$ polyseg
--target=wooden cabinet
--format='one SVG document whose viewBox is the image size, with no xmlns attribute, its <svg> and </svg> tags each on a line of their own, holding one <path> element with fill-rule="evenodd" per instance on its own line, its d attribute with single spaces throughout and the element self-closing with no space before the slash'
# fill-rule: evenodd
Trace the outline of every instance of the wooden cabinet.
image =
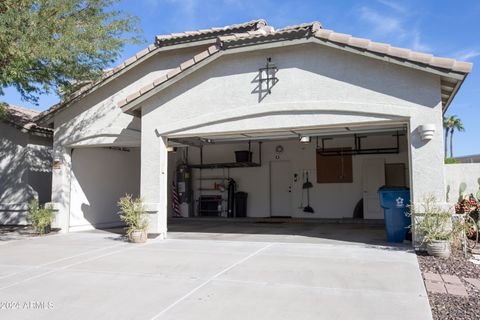
<svg viewBox="0 0 480 320">
<path fill-rule="evenodd" d="M 342 154 L 342 151 L 351 150 L 351 148 L 325 148 L 324 151 L 339 151 L 338 155 L 322 155 L 318 150 L 316 156 L 317 178 L 317 183 L 353 183 L 353 177 L 352 156 Z"/>
</svg>

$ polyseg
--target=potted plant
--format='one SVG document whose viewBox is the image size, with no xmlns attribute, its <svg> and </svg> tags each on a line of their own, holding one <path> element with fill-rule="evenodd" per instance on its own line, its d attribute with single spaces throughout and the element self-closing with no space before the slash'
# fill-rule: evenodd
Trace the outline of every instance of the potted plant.
<svg viewBox="0 0 480 320">
<path fill-rule="evenodd" d="M 118 201 L 118 205 L 121 211 L 120 216 L 121 220 L 126 223 L 127 226 L 126 230 L 129 241 L 135 243 L 143 243 L 147 241 L 148 216 L 145 211 L 141 198 L 134 198 L 130 195 L 127 194 Z"/>
<path fill-rule="evenodd" d="M 433 256 L 447 258 L 450 256 L 451 250 L 451 244 L 457 244 L 460 238 L 463 227 L 461 223 L 458 219 L 452 219 L 452 214 L 447 210 L 438 204 L 434 196 L 430 196 L 425 199 L 420 206 L 411 205 L 411 214 L 414 218 L 416 228 L 422 236 L 422 244 L 426 244 L 428 254 Z"/>
<path fill-rule="evenodd" d="M 51 229 L 51 224 L 54 218 L 54 211 L 52 205 L 47 205 L 43 207 L 40 206 L 37 200 L 31 200 L 29 207 L 29 219 L 33 227 L 34 227 L 38 234 L 42 235 L 50 233 Z"/>
</svg>

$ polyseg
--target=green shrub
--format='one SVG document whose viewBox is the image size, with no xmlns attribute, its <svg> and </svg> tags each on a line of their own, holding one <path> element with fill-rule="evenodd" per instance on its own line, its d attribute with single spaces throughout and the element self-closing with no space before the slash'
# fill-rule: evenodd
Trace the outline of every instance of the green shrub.
<svg viewBox="0 0 480 320">
<path fill-rule="evenodd" d="M 444 161 L 445 164 L 455 164 L 459 162 L 454 158 L 446 158 Z"/>
<path fill-rule="evenodd" d="M 37 200 L 31 200 L 29 207 L 29 219 L 32 225 L 40 235 L 44 235 L 46 227 L 50 226 L 53 221 L 54 217 L 54 211 L 52 205 L 47 205 L 42 208 L 39 204 Z"/>
<path fill-rule="evenodd" d="M 137 231 L 146 231 L 148 227 L 148 216 L 145 211 L 143 207 L 143 203 L 141 198 L 134 198 L 130 195 L 127 194 L 118 201 L 118 205 L 121 211 L 120 216 L 121 220 L 126 223 L 127 227 L 127 235 L 130 236 L 132 232 Z"/>
<path fill-rule="evenodd" d="M 415 226 L 422 236 L 423 236 L 422 243 L 428 243 L 437 240 L 447 240 L 453 244 L 458 244 L 461 239 L 463 228 L 463 224 L 457 219 L 452 219 L 452 214 L 440 206 L 437 202 L 434 196 L 429 196 L 424 199 L 420 205 L 410 205 L 410 215 L 415 218 L 412 220 L 415 221 Z"/>
</svg>

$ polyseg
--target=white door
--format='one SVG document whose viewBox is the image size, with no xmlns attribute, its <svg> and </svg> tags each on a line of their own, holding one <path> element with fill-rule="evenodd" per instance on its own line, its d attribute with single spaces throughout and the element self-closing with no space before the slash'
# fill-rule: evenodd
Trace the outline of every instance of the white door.
<svg viewBox="0 0 480 320">
<path fill-rule="evenodd" d="M 364 219 L 383 219 L 383 210 L 380 206 L 378 193 L 378 189 L 385 184 L 385 168 L 384 170 L 385 160 L 383 159 L 365 159 L 363 162 L 362 172 L 363 180 L 363 190 L 364 212 Z"/>
<path fill-rule="evenodd" d="M 292 216 L 292 198 L 291 194 L 292 184 L 292 170 L 290 161 L 272 161 L 270 164 L 270 216 Z"/>
</svg>

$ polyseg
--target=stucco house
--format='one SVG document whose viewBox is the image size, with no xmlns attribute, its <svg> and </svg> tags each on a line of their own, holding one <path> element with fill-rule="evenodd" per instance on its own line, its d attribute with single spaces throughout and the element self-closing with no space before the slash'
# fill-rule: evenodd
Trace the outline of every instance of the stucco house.
<svg viewBox="0 0 480 320">
<path fill-rule="evenodd" d="M 8 104 L 5 108 L 5 115 L 0 122 L 0 224 L 27 224 L 27 213 L 29 201 L 35 199 L 43 204 L 51 201 L 52 164 L 51 159 L 53 129 L 38 126 L 31 120 L 38 115 L 36 111 Z"/>
<path fill-rule="evenodd" d="M 442 58 L 328 30 L 316 22 L 275 29 L 263 19 L 226 27 L 156 36 L 155 43 L 106 73 L 101 80 L 87 85 L 63 101 L 37 116 L 39 124 L 54 128 L 52 201 L 58 211 L 55 222 L 64 232 L 120 225 L 115 202 L 126 193 L 140 195 L 150 216 L 150 232 L 166 237 L 169 217 L 233 216 L 227 194 L 233 178 L 236 184 L 235 193 L 241 191 L 247 194 L 246 210 L 237 208 L 248 217 L 283 217 L 376 220 L 384 218 L 376 190 L 383 185 L 409 186 L 413 202 L 433 193 L 440 199 L 446 199 L 443 151 L 442 116 L 473 66 L 469 63 Z M 172 206 L 171 200 L 174 182 L 180 198 L 180 207 Z"/>
</svg>

